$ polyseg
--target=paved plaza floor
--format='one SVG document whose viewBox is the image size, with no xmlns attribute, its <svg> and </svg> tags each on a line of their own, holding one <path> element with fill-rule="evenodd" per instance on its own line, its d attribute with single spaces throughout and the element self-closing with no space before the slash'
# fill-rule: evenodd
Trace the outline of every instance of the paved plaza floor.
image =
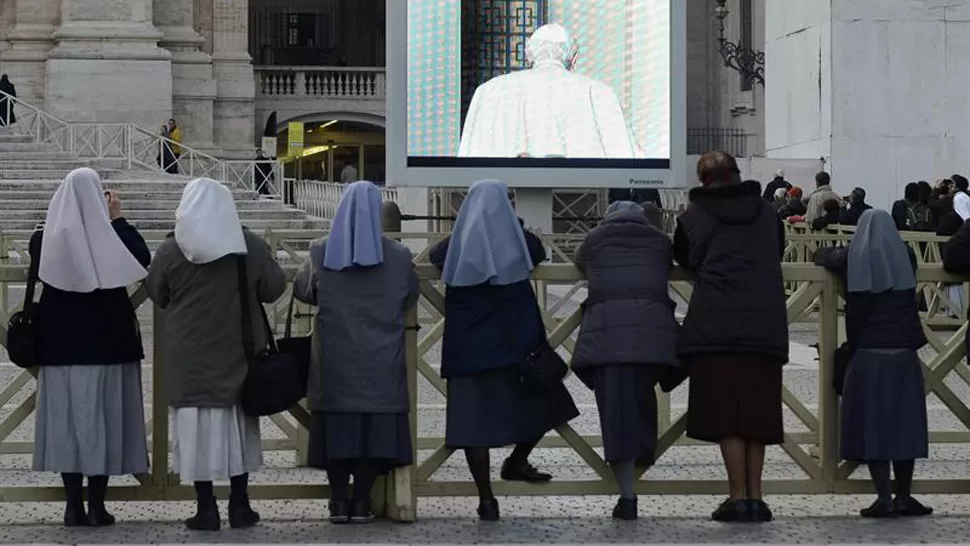
<svg viewBox="0 0 970 546">
<path fill-rule="evenodd" d="M 112 508 L 123 522 L 111 529 L 66 530 L 55 523 L 61 507 L 52 505 L 8 506 L 0 511 L 2 519 L 31 511 L 26 521 L 37 520 L 35 510 L 51 518 L 48 523 L 10 523 L 0 526 L 0 544 L 421 544 L 757 544 L 970 544 L 970 502 L 963 498 L 926 497 L 942 514 L 921 520 L 872 521 L 849 515 L 868 500 L 854 497 L 777 497 L 772 500 L 779 517 L 775 522 L 759 525 L 732 525 L 713 523 L 705 517 L 717 500 L 709 497 L 641 497 L 641 519 L 635 522 L 615 522 L 606 515 L 611 501 L 604 498 L 539 498 L 515 501 L 499 499 L 507 516 L 498 523 L 481 523 L 473 516 L 474 502 L 469 499 L 429 500 L 421 503 L 422 520 L 411 525 L 383 522 L 362 526 L 338 526 L 323 522 L 324 502 L 267 502 L 256 505 L 267 520 L 254 529 L 202 533 L 186 531 L 178 520 L 189 515 L 192 507 L 185 502 L 151 506 L 138 503 Z"/>
<path fill-rule="evenodd" d="M 769 498 L 778 520 L 767 525 L 722 525 L 708 519 L 720 499 L 710 496 L 641 496 L 639 522 L 616 522 L 608 517 L 615 499 L 603 496 L 499 498 L 504 519 L 497 523 L 479 523 L 475 514 L 475 498 L 422 498 L 418 506 L 419 521 L 414 524 L 377 523 L 369 526 L 335 526 L 326 522 L 326 500 L 259 501 L 255 504 L 265 521 L 255 529 L 204 534 L 188 532 L 180 522 L 194 512 L 191 502 L 148 502 L 109 503 L 120 522 L 115 528 L 68 530 L 60 526 L 61 504 L 0 502 L 0 544 L 18 544 L 558 544 L 970 544 L 970 495 L 922 497 L 938 514 L 923 520 L 865 521 L 856 514 L 873 499 L 863 496 L 776 496 Z M 813 412 L 818 402 L 818 372 L 813 345 L 818 331 L 812 323 L 791 326 L 792 358 L 784 373 L 785 385 Z M 677 446 L 668 451 L 650 471 L 650 480 L 725 480 L 716 446 Z M 931 479 L 970 479 L 970 444 L 934 444 L 928 460 L 918 463 L 916 477 Z M 250 479 L 253 484 L 325 484 L 324 473 L 296 466 L 293 451 L 266 451 L 264 467 Z M 596 479 L 589 467 L 571 449 L 540 449 L 531 458 L 536 465 L 555 474 L 557 481 Z M 29 454 L 0 454 L 0 484 L 5 487 L 58 486 L 58 475 L 32 472 Z M 444 397 L 426 380 L 419 383 L 419 437 L 444 436 Z M 581 434 L 600 434 L 594 396 L 573 377 L 567 383 L 582 413 L 571 425 Z M 775 480 L 805 478 L 804 472 L 778 447 L 769 448 L 764 477 Z M 932 430 L 966 430 L 935 397 L 928 398 L 930 424 Z M 435 481 L 470 481 L 462 456 L 453 456 L 432 476 Z M 146 412 L 151 409 L 151 327 L 146 321 L 144 383 Z M 33 438 L 33 418 L 29 418 L 5 440 L 28 447 Z M 674 418 L 686 409 L 687 391 L 682 386 L 670 396 Z M 0 410 L 0 419 L 10 415 L 33 388 L 32 382 Z M 970 400 L 970 388 L 956 377 L 946 381 L 961 400 Z M 8 363 L 0 363 L 0 386 L 9 383 L 20 371 Z M 785 410 L 786 429 L 793 432 L 808 430 L 790 410 Z M 283 438 L 281 431 L 264 418 L 263 439 Z M 491 460 L 496 480 L 505 452 L 497 449 Z M 431 367 L 438 367 L 438 347 L 425 356 Z M 119 478 L 111 483 L 134 486 L 132 478 Z M 570 312 L 578 302 L 569 301 L 562 312 Z M 866 479 L 865 471 L 856 471 L 853 479 Z M 418 461 L 426 459 L 431 451 L 421 450 Z M 149 317 L 147 305 L 140 311 L 145 320 Z"/>
</svg>

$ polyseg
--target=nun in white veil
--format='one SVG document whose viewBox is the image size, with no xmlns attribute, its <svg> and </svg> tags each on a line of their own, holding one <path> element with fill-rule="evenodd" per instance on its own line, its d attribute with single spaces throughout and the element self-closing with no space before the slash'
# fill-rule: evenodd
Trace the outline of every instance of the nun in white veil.
<svg viewBox="0 0 970 546">
<path fill-rule="evenodd" d="M 479 518 L 490 522 L 500 519 L 499 506 L 492 492 L 490 473 L 490 448 L 516 445 L 502 466 L 501 476 L 504 480 L 537 483 L 551 481 L 552 476 L 533 467 L 528 460 L 532 450 L 547 432 L 566 423 L 579 414 L 565 386 L 561 385 L 542 393 L 528 392 L 522 385 L 520 363 L 543 342 L 546 334 L 530 279 L 531 271 L 545 256 L 535 236 L 524 231 L 510 204 L 506 185 L 493 179 L 473 183 L 461 207 L 452 235 L 430 252 L 430 261 L 442 269 L 442 279 L 446 285 L 445 316 L 441 372 L 448 381 L 446 427 L 446 446 L 455 449 L 463 449 L 480 497 Z"/>
<path fill-rule="evenodd" d="M 39 367 L 33 468 L 37 470 L 61 473 L 68 498 L 63 522 L 68 526 L 104 526 L 114 524 L 114 517 L 106 511 L 104 500 L 109 476 L 145 473 L 148 469 L 140 364 L 144 356 L 138 322 L 126 288 L 146 277 L 150 254 L 142 236 L 122 217 L 120 200 L 112 193 L 104 192 L 97 172 L 84 168 L 71 172 L 57 190 L 49 206 L 44 226 L 34 233 L 29 243 L 31 260 L 37 265 L 43 288 L 40 299 L 37 356 Z M 88 476 L 88 510 L 86 514 L 82 499 L 83 477 Z"/>
<path fill-rule="evenodd" d="M 928 428 L 922 366 L 917 352 L 927 341 L 920 321 L 916 298 L 915 255 L 901 238 L 889 213 L 874 209 L 863 212 L 849 249 L 828 248 L 819 251 L 815 261 L 839 275 L 845 282 L 847 348 L 851 354 L 842 392 L 840 454 L 843 459 L 867 463 L 878 497 L 871 506 L 861 511 L 863 517 L 927 516 L 933 511 L 914 499 L 911 491 L 915 459 L 928 457 Z M 891 468 L 896 477 L 896 496 L 892 497 Z"/>
<path fill-rule="evenodd" d="M 175 232 L 157 249 L 155 262 L 145 284 L 152 301 L 165 310 L 165 337 L 154 341 L 165 345 L 166 399 L 173 412 L 173 469 L 185 480 L 194 482 L 198 503 L 196 515 L 185 522 L 191 530 L 216 531 L 221 524 L 212 481 L 230 480 L 229 521 L 232 528 L 249 527 L 258 522 L 259 516 L 250 506 L 248 495 L 248 476 L 262 464 L 259 419 L 244 415 L 238 404 L 248 368 L 242 345 L 242 311 L 238 279 L 240 260 L 246 266 L 254 347 L 265 347 L 267 336 L 257 302 L 270 303 L 279 298 L 285 290 L 285 275 L 267 244 L 241 226 L 231 191 L 212 179 L 196 179 L 187 185 L 176 214 Z"/>
</svg>

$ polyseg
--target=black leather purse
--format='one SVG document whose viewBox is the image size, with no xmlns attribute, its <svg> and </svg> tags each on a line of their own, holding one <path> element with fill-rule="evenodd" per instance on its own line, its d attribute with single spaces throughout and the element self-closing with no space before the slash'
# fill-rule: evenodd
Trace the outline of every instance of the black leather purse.
<svg viewBox="0 0 970 546">
<path fill-rule="evenodd" d="M 13 314 L 9 320 L 7 329 L 6 348 L 11 361 L 20 368 L 28 369 L 36 365 L 39 307 L 34 300 L 35 290 L 39 275 L 39 255 L 36 259 L 32 259 L 28 267 L 27 286 L 22 310 Z"/>
<path fill-rule="evenodd" d="M 543 395 L 558 387 L 563 381 L 568 373 L 569 368 L 567 364 L 549 344 L 537 299 L 533 293 L 533 301 L 535 305 L 535 314 L 539 329 L 540 341 L 519 363 L 519 369 L 522 385 L 526 392 L 535 395 Z M 493 305 L 493 309 L 498 317 L 506 339 L 513 340 L 517 337 L 514 329 L 502 314 L 502 309 Z"/>
<path fill-rule="evenodd" d="M 243 348 L 248 366 L 247 374 L 243 387 L 240 402 L 244 414 L 258 417 L 278 414 L 295 406 L 306 396 L 309 366 L 310 338 L 284 338 L 286 351 L 281 351 L 274 337 L 263 306 L 257 303 L 268 340 L 268 347 L 256 349 L 254 342 L 245 255 L 237 255 L 237 273 L 242 316 L 241 321 Z M 291 330 L 288 316 L 287 337 Z M 290 342 L 286 340 L 302 340 Z"/>
</svg>

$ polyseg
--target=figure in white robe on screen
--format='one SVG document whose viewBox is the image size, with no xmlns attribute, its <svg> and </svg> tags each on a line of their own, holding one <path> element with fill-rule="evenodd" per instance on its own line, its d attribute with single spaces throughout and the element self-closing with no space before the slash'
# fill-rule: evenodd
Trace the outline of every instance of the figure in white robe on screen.
<svg viewBox="0 0 970 546">
<path fill-rule="evenodd" d="M 468 111 L 458 152 L 458 157 L 609 158 L 642 158 L 644 154 L 625 117 L 620 101 L 611 87 L 592 78 L 572 72 L 578 53 L 565 29 L 559 24 L 549 24 L 538 28 L 527 41 L 526 54 L 531 68 L 491 79 L 477 88 Z"/>
</svg>

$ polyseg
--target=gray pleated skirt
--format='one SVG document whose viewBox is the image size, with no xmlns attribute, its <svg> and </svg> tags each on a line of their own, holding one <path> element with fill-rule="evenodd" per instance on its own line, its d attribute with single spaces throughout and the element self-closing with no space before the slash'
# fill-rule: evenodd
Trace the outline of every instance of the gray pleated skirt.
<svg viewBox="0 0 970 546">
<path fill-rule="evenodd" d="M 90 365 L 41 367 L 38 376 L 33 469 L 40 471 L 110 476 L 146 473 L 149 467 L 146 439 L 140 363 L 115 365 Z"/>
<path fill-rule="evenodd" d="M 644 466 L 653 465 L 658 430 L 656 386 L 663 371 L 662 367 L 636 364 L 616 364 L 597 367 L 583 373 L 593 387 L 601 426 L 605 459 L 609 462 L 634 460 Z"/>
<path fill-rule="evenodd" d="M 522 387 L 518 366 L 511 366 L 469 376 L 453 377 L 448 380 L 446 419 L 446 446 L 453 449 L 482 447 L 487 448 L 500 447 L 538 440 L 551 430 L 568 422 L 580 414 L 564 384 L 542 395 L 531 395 Z"/>
<path fill-rule="evenodd" d="M 928 427 L 923 375 L 919 358 L 916 350 L 896 350 L 860 349 L 851 358 L 845 381 L 841 407 L 841 427 L 840 454 L 843 459 L 855 461 L 903 461 L 928 457 Z"/>
<path fill-rule="evenodd" d="M 408 414 L 344 413 L 313 412 L 309 433 L 308 466 L 327 469 L 330 464 L 336 461 L 367 459 L 378 462 L 382 472 L 413 463 L 412 439 Z"/>
</svg>

